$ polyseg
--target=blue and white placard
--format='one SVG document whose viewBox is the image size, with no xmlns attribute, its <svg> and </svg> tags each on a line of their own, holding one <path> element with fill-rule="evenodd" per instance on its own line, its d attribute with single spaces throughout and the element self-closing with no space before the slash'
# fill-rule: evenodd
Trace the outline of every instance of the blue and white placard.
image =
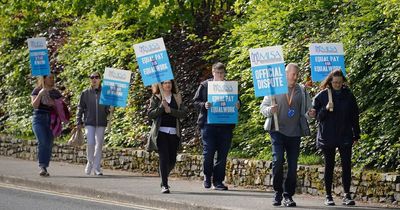
<svg viewBox="0 0 400 210">
<path fill-rule="evenodd" d="M 343 43 L 314 43 L 309 46 L 310 52 L 311 76 L 313 81 L 318 82 L 324 80 L 331 71 L 335 69 L 341 69 L 344 75 L 346 75 L 345 66 Z"/>
<path fill-rule="evenodd" d="M 284 62 L 282 46 L 275 46 L 271 47 L 259 48 L 249 50 L 250 54 L 251 66 L 253 81 L 254 88 L 256 97 L 267 96 L 271 96 L 275 95 L 284 94 L 288 92 L 287 81 L 285 70 L 285 66 Z"/>
<path fill-rule="evenodd" d="M 134 49 L 142 78 L 145 86 L 147 86 L 164 81 L 173 79 L 173 75 L 167 52 L 164 43 L 163 38 L 160 38 L 148 41 L 137 44 L 134 45 Z"/>
<path fill-rule="evenodd" d="M 212 104 L 208 111 L 208 115 L 207 124 L 238 124 L 238 110 L 236 104 L 238 101 L 238 81 L 208 81 L 208 101 Z"/>
<path fill-rule="evenodd" d="M 102 84 L 101 94 L 100 99 L 100 104 L 104 105 L 108 105 L 118 107 L 125 107 L 127 103 L 127 99 L 130 85 L 131 71 L 122 70 L 118 69 L 110 68 L 105 68 L 104 78 Z"/>
<path fill-rule="evenodd" d="M 50 73 L 50 69 L 48 51 L 46 42 L 46 38 L 42 37 L 37 37 L 39 38 L 30 38 L 27 40 L 28 44 L 29 51 L 30 57 L 30 61 L 32 72 L 32 76 L 40 76 L 49 75 Z"/>
</svg>

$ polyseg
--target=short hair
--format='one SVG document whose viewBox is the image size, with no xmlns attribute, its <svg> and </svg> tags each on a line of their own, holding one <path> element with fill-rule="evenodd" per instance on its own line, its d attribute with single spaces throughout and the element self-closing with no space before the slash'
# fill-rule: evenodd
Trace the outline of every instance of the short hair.
<svg viewBox="0 0 400 210">
<path fill-rule="evenodd" d="M 225 71 L 225 65 L 223 63 L 219 62 L 218 62 L 212 65 L 212 71 L 217 70 L 221 70 Z"/>
<path fill-rule="evenodd" d="M 101 78 L 101 74 L 99 72 L 95 71 L 96 72 L 92 72 L 89 76 L 94 75 L 99 76 L 97 77 Z"/>
<path fill-rule="evenodd" d="M 289 63 L 288 65 L 287 63 L 285 70 L 286 72 L 289 71 L 289 70 L 292 66 L 294 68 L 299 72 L 300 69 L 297 63 Z"/>
</svg>

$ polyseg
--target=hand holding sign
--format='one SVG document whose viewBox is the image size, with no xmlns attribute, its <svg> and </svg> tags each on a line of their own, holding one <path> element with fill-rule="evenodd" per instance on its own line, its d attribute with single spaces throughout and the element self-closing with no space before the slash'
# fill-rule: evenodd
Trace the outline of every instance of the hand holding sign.
<svg viewBox="0 0 400 210">
<path fill-rule="evenodd" d="M 211 103 L 207 101 L 206 103 L 205 101 L 205 108 L 208 109 L 213 105 Z"/>
</svg>

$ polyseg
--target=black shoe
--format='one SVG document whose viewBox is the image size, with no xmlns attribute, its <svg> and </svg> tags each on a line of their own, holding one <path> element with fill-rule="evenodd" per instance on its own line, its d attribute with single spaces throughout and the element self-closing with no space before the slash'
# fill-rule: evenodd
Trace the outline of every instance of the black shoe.
<svg viewBox="0 0 400 210">
<path fill-rule="evenodd" d="M 216 183 L 215 185 L 214 183 L 214 188 L 212 189 L 217 190 L 228 190 L 228 187 L 226 186 L 222 183 Z"/>
<path fill-rule="evenodd" d="M 273 198 L 272 205 L 275 206 L 281 206 L 282 202 L 281 203 L 282 199 L 277 198 Z"/>
<path fill-rule="evenodd" d="M 162 186 L 161 189 L 161 193 L 162 193 L 166 194 L 164 193 L 170 193 L 169 187 L 167 186 Z"/>
<path fill-rule="evenodd" d="M 289 207 L 294 207 L 296 206 L 296 202 L 294 202 L 291 196 L 285 196 L 283 202 L 284 206 Z"/>
<path fill-rule="evenodd" d="M 48 174 L 46 167 L 41 167 L 40 170 L 39 175 L 43 177 L 48 177 L 49 176 L 49 172 Z"/>
<path fill-rule="evenodd" d="M 203 184 L 204 188 L 208 189 L 211 188 L 211 178 L 209 177 L 210 178 L 204 177 L 204 181 Z"/>
<path fill-rule="evenodd" d="M 274 195 L 272 203 L 273 206 L 281 206 L 282 202 L 282 193 L 280 192 L 275 192 Z"/>
<path fill-rule="evenodd" d="M 342 204 L 345 205 L 351 205 L 351 206 L 355 205 L 355 201 L 352 199 L 350 194 L 348 193 L 346 193 L 343 199 L 343 200 Z"/>
<path fill-rule="evenodd" d="M 333 199 L 332 195 L 326 195 L 325 203 L 323 203 L 327 206 L 334 206 L 335 204 L 334 200 Z"/>
</svg>

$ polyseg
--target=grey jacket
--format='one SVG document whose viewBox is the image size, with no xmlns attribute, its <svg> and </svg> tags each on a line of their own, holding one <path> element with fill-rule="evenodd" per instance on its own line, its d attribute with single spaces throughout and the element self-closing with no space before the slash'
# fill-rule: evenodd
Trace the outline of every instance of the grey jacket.
<svg viewBox="0 0 400 210">
<path fill-rule="evenodd" d="M 100 126 L 107 127 L 107 116 L 109 113 L 109 106 L 99 104 L 101 90 L 100 88 L 96 90 L 93 88 L 88 88 L 81 93 L 80 98 L 78 105 L 77 118 L 77 124 L 80 125 Z"/>
<path fill-rule="evenodd" d="M 303 85 L 295 84 L 300 86 L 301 94 L 302 92 L 302 97 L 301 110 L 304 110 L 303 111 L 300 117 L 300 125 L 302 132 L 302 136 L 307 136 L 311 135 L 307 120 L 310 120 L 310 117 L 308 115 L 308 111 L 311 107 L 312 106 L 311 101 L 311 99 L 307 91 L 306 92 Z M 267 131 L 271 131 L 271 127 L 273 120 L 273 115 L 271 111 L 271 107 L 272 101 L 270 96 L 265 96 L 260 106 L 260 111 L 262 115 L 266 117 L 266 119 L 264 125 L 264 129 Z"/>
<path fill-rule="evenodd" d="M 150 106 L 148 112 L 148 116 L 153 122 L 151 128 L 149 137 L 146 146 L 146 150 L 150 152 L 151 151 L 156 151 L 158 150 L 157 145 L 157 139 L 159 130 L 161 123 L 161 117 L 164 112 L 164 109 L 161 103 L 161 96 L 159 95 L 153 95 L 150 100 Z M 180 137 L 180 119 L 184 118 L 186 115 L 187 111 L 187 107 L 182 104 L 182 102 L 181 97 L 176 94 L 173 94 L 173 98 L 174 97 L 178 107 L 178 109 L 175 109 L 171 108 L 171 112 L 170 114 L 175 117 L 176 117 L 177 125 L 176 123 L 177 136 Z"/>
</svg>

